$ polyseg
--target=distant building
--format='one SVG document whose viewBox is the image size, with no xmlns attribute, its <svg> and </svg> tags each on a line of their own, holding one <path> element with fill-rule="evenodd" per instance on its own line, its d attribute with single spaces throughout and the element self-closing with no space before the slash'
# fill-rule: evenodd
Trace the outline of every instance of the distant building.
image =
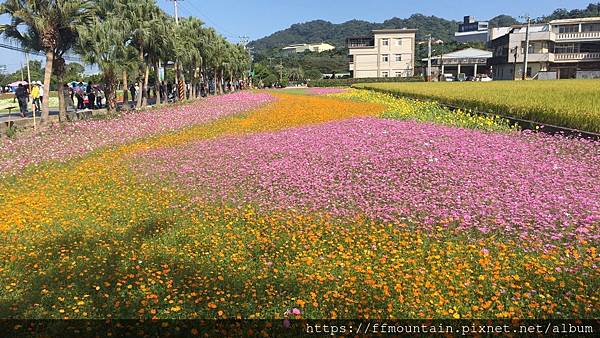
<svg viewBox="0 0 600 338">
<path fill-rule="evenodd" d="M 417 29 L 384 29 L 382 30 L 374 30 L 372 36 L 347 38 L 347 46 L 349 50 L 349 68 L 353 78 L 403 77 L 410 77 L 414 75 L 415 48 L 415 37 Z"/>
<path fill-rule="evenodd" d="M 284 47 L 282 50 L 285 54 L 304 53 L 302 52 L 309 51 L 319 53 L 330 50 L 334 50 L 336 46 L 326 43 L 316 43 L 314 44 L 295 44 Z"/>
<path fill-rule="evenodd" d="M 459 24 L 458 32 L 455 33 L 455 38 L 457 42 L 465 43 L 470 42 L 488 42 L 488 35 L 489 21 L 476 21 L 474 17 L 470 16 L 465 16 L 462 24 Z"/>
<path fill-rule="evenodd" d="M 447 74 L 451 74 L 457 78 L 459 74 L 463 74 L 466 76 L 475 76 L 479 74 L 489 74 L 490 70 L 486 63 L 492 56 L 492 52 L 473 48 L 466 48 L 466 49 L 432 57 L 432 78 L 437 79 L 440 75 Z M 426 58 L 421 60 L 426 64 L 429 58 Z"/>
<path fill-rule="evenodd" d="M 330 79 L 334 77 L 337 79 L 342 78 L 347 78 L 351 76 L 351 74 L 349 73 L 326 73 L 322 74 L 322 77 L 326 79 Z"/>
<path fill-rule="evenodd" d="M 432 45 L 439 45 L 444 44 L 444 41 L 440 39 L 432 39 Z M 419 45 L 428 44 L 428 40 L 424 40 L 426 41 L 422 41 L 418 42 Z"/>
<path fill-rule="evenodd" d="M 531 78 L 549 79 L 588 78 L 600 78 L 600 17 L 555 20 L 548 23 L 532 24 L 530 28 L 530 36 L 527 76 Z M 493 49 L 493 57 L 487 62 L 493 69 L 495 79 L 508 80 L 522 78 L 526 36 L 526 25 L 512 26 L 506 34 L 497 37 L 489 42 L 489 46 Z"/>
</svg>

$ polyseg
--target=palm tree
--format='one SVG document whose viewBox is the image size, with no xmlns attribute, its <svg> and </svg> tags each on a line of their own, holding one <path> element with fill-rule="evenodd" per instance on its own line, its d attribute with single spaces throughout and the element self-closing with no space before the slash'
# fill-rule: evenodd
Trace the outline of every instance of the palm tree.
<svg viewBox="0 0 600 338">
<path fill-rule="evenodd" d="M 117 102 L 116 93 L 116 88 L 117 78 L 126 66 L 125 60 L 127 59 L 128 49 L 127 43 L 130 30 L 128 22 L 123 20 L 118 14 L 124 8 L 115 0 L 101 0 L 97 2 L 97 9 L 101 14 L 95 18 L 90 24 L 80 29 L 80 41 L 77 49 L 87 63 L 98 65 L 102 72 L 102 77 L 104 84 L 104 89 L 107 101 L 107 108 L 110 114 L 115 111 Z"/>
<path fill-rule="evenodd" d="M 181 77 L 185 82 L 185 78 L 189 79 L 192 91 L 190 96 L 195 96 L 194 88 L 198 74 L 198 70 L 202 65 L 202 57 L 200 50 L 202 47 L 202 40 L 201 35 L 203 31 L 203 22 L 196 18 L 190 17 L 182 19 L 176 27 L 177 34 L 176 47 L 176 55 L 181 67 Z"/>
<path fill-rule="evenodd" d="M 11 17 L 11 24 L 3 25 L 0 29 L 4 36 L 17 41 L 26 48 L 44 52 L 46 56 L 44 79 L 44 92 L 49 93 L 52 74 L 55 70 L 61 81 L 64 73 L 64 61 L 63 56 L 73 45 L 77 39 L 77 30 L 91 18 L 92 1 L 82 0 L 7 0 L 0 6 L 0 15 L 5 14 Z M 49 114 L 49 100 L 45 100 L 42 104 L 42 123 L 47 121 Z M 54 59 L 58 59 L 58 65 L 54 66 Z M 59 85 L 59 94 L 63 86 Z"/>
<path fill-rule="evenodd" d="M 147 96 L 146 91 L 148 83 L 149 71 L 149 66 L 146 57 L 146 53 L 149 48 L 153 27 L 160 18 L 161 9 L 156 4 L 156 0 L 130 0 L 126 2 L 126 8 L 124 13 L 132 29 L 131 35 L 132 39 L 132 44 L 138 51 L 140 66 L 140 74 L 143 74 L 143 83 L 140 84 L 140 94 L 137 101 L 136 107 L 141 108 Z"/>
<path fill-rule="evenodd" d="M 148 41 L 148 48 L 147 52 L 148 56 L 148 62 L 154 67 L 155 73 L 155 82 L 156 104 L 161 105 L 160 86 L 159 65 L 161 61 L 167 61 L 171 59 L 175 60 L 175 45 L 174 32 L 175 26 L 173 20 L 170 20 L 164 12 L 161 12 L 154 22 L 151 29 L 150 39 Z"/>
</svg>

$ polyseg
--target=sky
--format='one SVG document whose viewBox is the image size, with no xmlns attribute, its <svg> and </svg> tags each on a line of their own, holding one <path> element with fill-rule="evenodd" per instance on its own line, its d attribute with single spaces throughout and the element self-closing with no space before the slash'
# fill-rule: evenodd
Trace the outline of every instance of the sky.
<svg viewBox="0 0 600 338">
<path fill-rule="evenodd" d="M 339 23 L 354 19 L 376 22 L 382 22 L 393 17 L 405 18 L 416 13 L 427 15 L 433 15 L 447 19 L 460 20 L 466 15 L 471 15 L 484 21 L 500 14 L 507 14 L 516 17 L 527 13 L 533 18 L 548 14 L 558 8 L 583 8 L 595 0 L 506 0 L 502 1 L 460 0 L 376 0 L 369 1 L 361 0 L 236 0 L 232 1 L 214 0 L 179 0 L 179 16 L 194 16 L 203 20 L 207 26 L 213 27 L 232 42 L 240 42 L 240 36 L 248 36 L 252 41 L 286 28 L 293 24 L 319 19 Z M 24 60 L 23 54 L 0 48 L 0 66 L 5 65 L 9 72 L 16 70 Z M 157 0 L 158 4 L 169 14 L 174 14 L 173 2 L 168 0 Z M 10 18 L 0 15 L 0 23 L 7 23 Z"/>
</svg>

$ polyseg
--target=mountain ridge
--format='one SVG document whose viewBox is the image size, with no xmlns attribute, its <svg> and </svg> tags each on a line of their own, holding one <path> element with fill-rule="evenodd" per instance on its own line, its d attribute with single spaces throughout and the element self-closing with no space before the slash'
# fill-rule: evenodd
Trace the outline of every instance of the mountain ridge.
<svg viewBox="0 0 600 338">
<path fill-rule="evenodd" d="M 327 42 L 339 47 L 345 47 L 345 39 L 349 37 L 369 35 L 373 29 L 394 28 L 417 28 L 417 39 L 421 40 L 430 33 L 435 38 L 449 42 L 455 41 L 454 34 L 458 29 L 459 21 L 445 19 L 433 15 L 429 16 L 418 13 L 404 19 L 394 17 L 379 23 L 356 19 L 337 24 L 329 21 L 319 19 L 291 25 L 289 28 L 278 31 L 268 36 L 252 41 L 249 45 L 259 52 L 282 47 L 291 44 Z M 564 8 L 556 9 L 550 14 L 538 19 L 544 22 L 556 19 L 563 19 L 577 17 L 600 16 L 600 2 L 589 4 L 586 8 L 569 10 Z M 491 27 L 508 26 L 520 23 L 514 17 L 504 14 L 500 14 L 488 20 Z"/>
<path fill-rule="evenodd" d="M 278 31 L 268 36 L 253 41 L 248 45 L 258 50 L 265 50 L 282 47 L 290 44 L 311 43 L 327 42 L 339 47 L 344 46 L 346 37 L 359 36 L 369 35 L 373 29 L 406 28 L 418 28 L 417 39 L 421 39 L 430 33 L 434 38 L 446 41 L 454 41 L 454 32 L 456 32 L 461 21 L 449 20 L 435 16 L 428 16 L 417 13 L 405 19 L 394 17 L 386 20 L 380 23 L 355 19 L 336 24 L 325 20 L 320 19 L 294 24 L 286 29 Z M 508 16 L 497 16 L 502 18 L 502 22 L 506 22 Z"/>
</svg>

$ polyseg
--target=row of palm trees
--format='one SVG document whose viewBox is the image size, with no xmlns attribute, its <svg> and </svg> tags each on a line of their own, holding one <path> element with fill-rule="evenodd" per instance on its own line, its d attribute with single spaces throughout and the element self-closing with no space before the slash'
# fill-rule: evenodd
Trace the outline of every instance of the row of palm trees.
<svg viewBox="0 0 600 338">
<path fill-rule="evenodd" d="M 177 21 L 159 8 L 155 0 L 5 0 L 0 6 L 0 14 L 8 14 L 11 19 L 10 23 L 0 26 L 0 34 L 19 43 L 28 50 L 43 52 L 46 56 L 44 83 L 44 92 L 49 92 L 50 79 L 53 74 L 60 84 L 64 83 L 65 63 L 66 52 L 74 52 L 80 55 L 86 63 L 97 65 L 101 71 L 109 113 L 117 109 L 117 86 L 121 81 L 124 91 L 124 101 L 128 100 L 128 82 L 131 74 L 135 74 L 141 88 L 147 88 L 152 74 L 154 74 L 155 92 L 159 92 L 159 69 L 161 65 L 174 65 L 177 80 L 189 85 L 192 89 L 191 96 L 196 96 L 195 89 L 200 82 L 213 78 L 218 94 L 222 91 L 224 81 L 232 81 L 243 78 L 250 66 L 250 56 L 242 45 L 230 43 L 213 29 L 205 27 L 199 19 L 192 17 L 184 18 Z M 63 94 L 63 86 L 59 85 L 59 116 L 64 120 L 66 109 Z M 142 90 L 136 102 L 138 108 L 147 105 L 146 90 Z M 46 121 L 49 114 L 48 100 L 44 100 L 42 108 L 42 121 Z M 157 94 L 158 105 L 161 99 Z"/>
</svg>

